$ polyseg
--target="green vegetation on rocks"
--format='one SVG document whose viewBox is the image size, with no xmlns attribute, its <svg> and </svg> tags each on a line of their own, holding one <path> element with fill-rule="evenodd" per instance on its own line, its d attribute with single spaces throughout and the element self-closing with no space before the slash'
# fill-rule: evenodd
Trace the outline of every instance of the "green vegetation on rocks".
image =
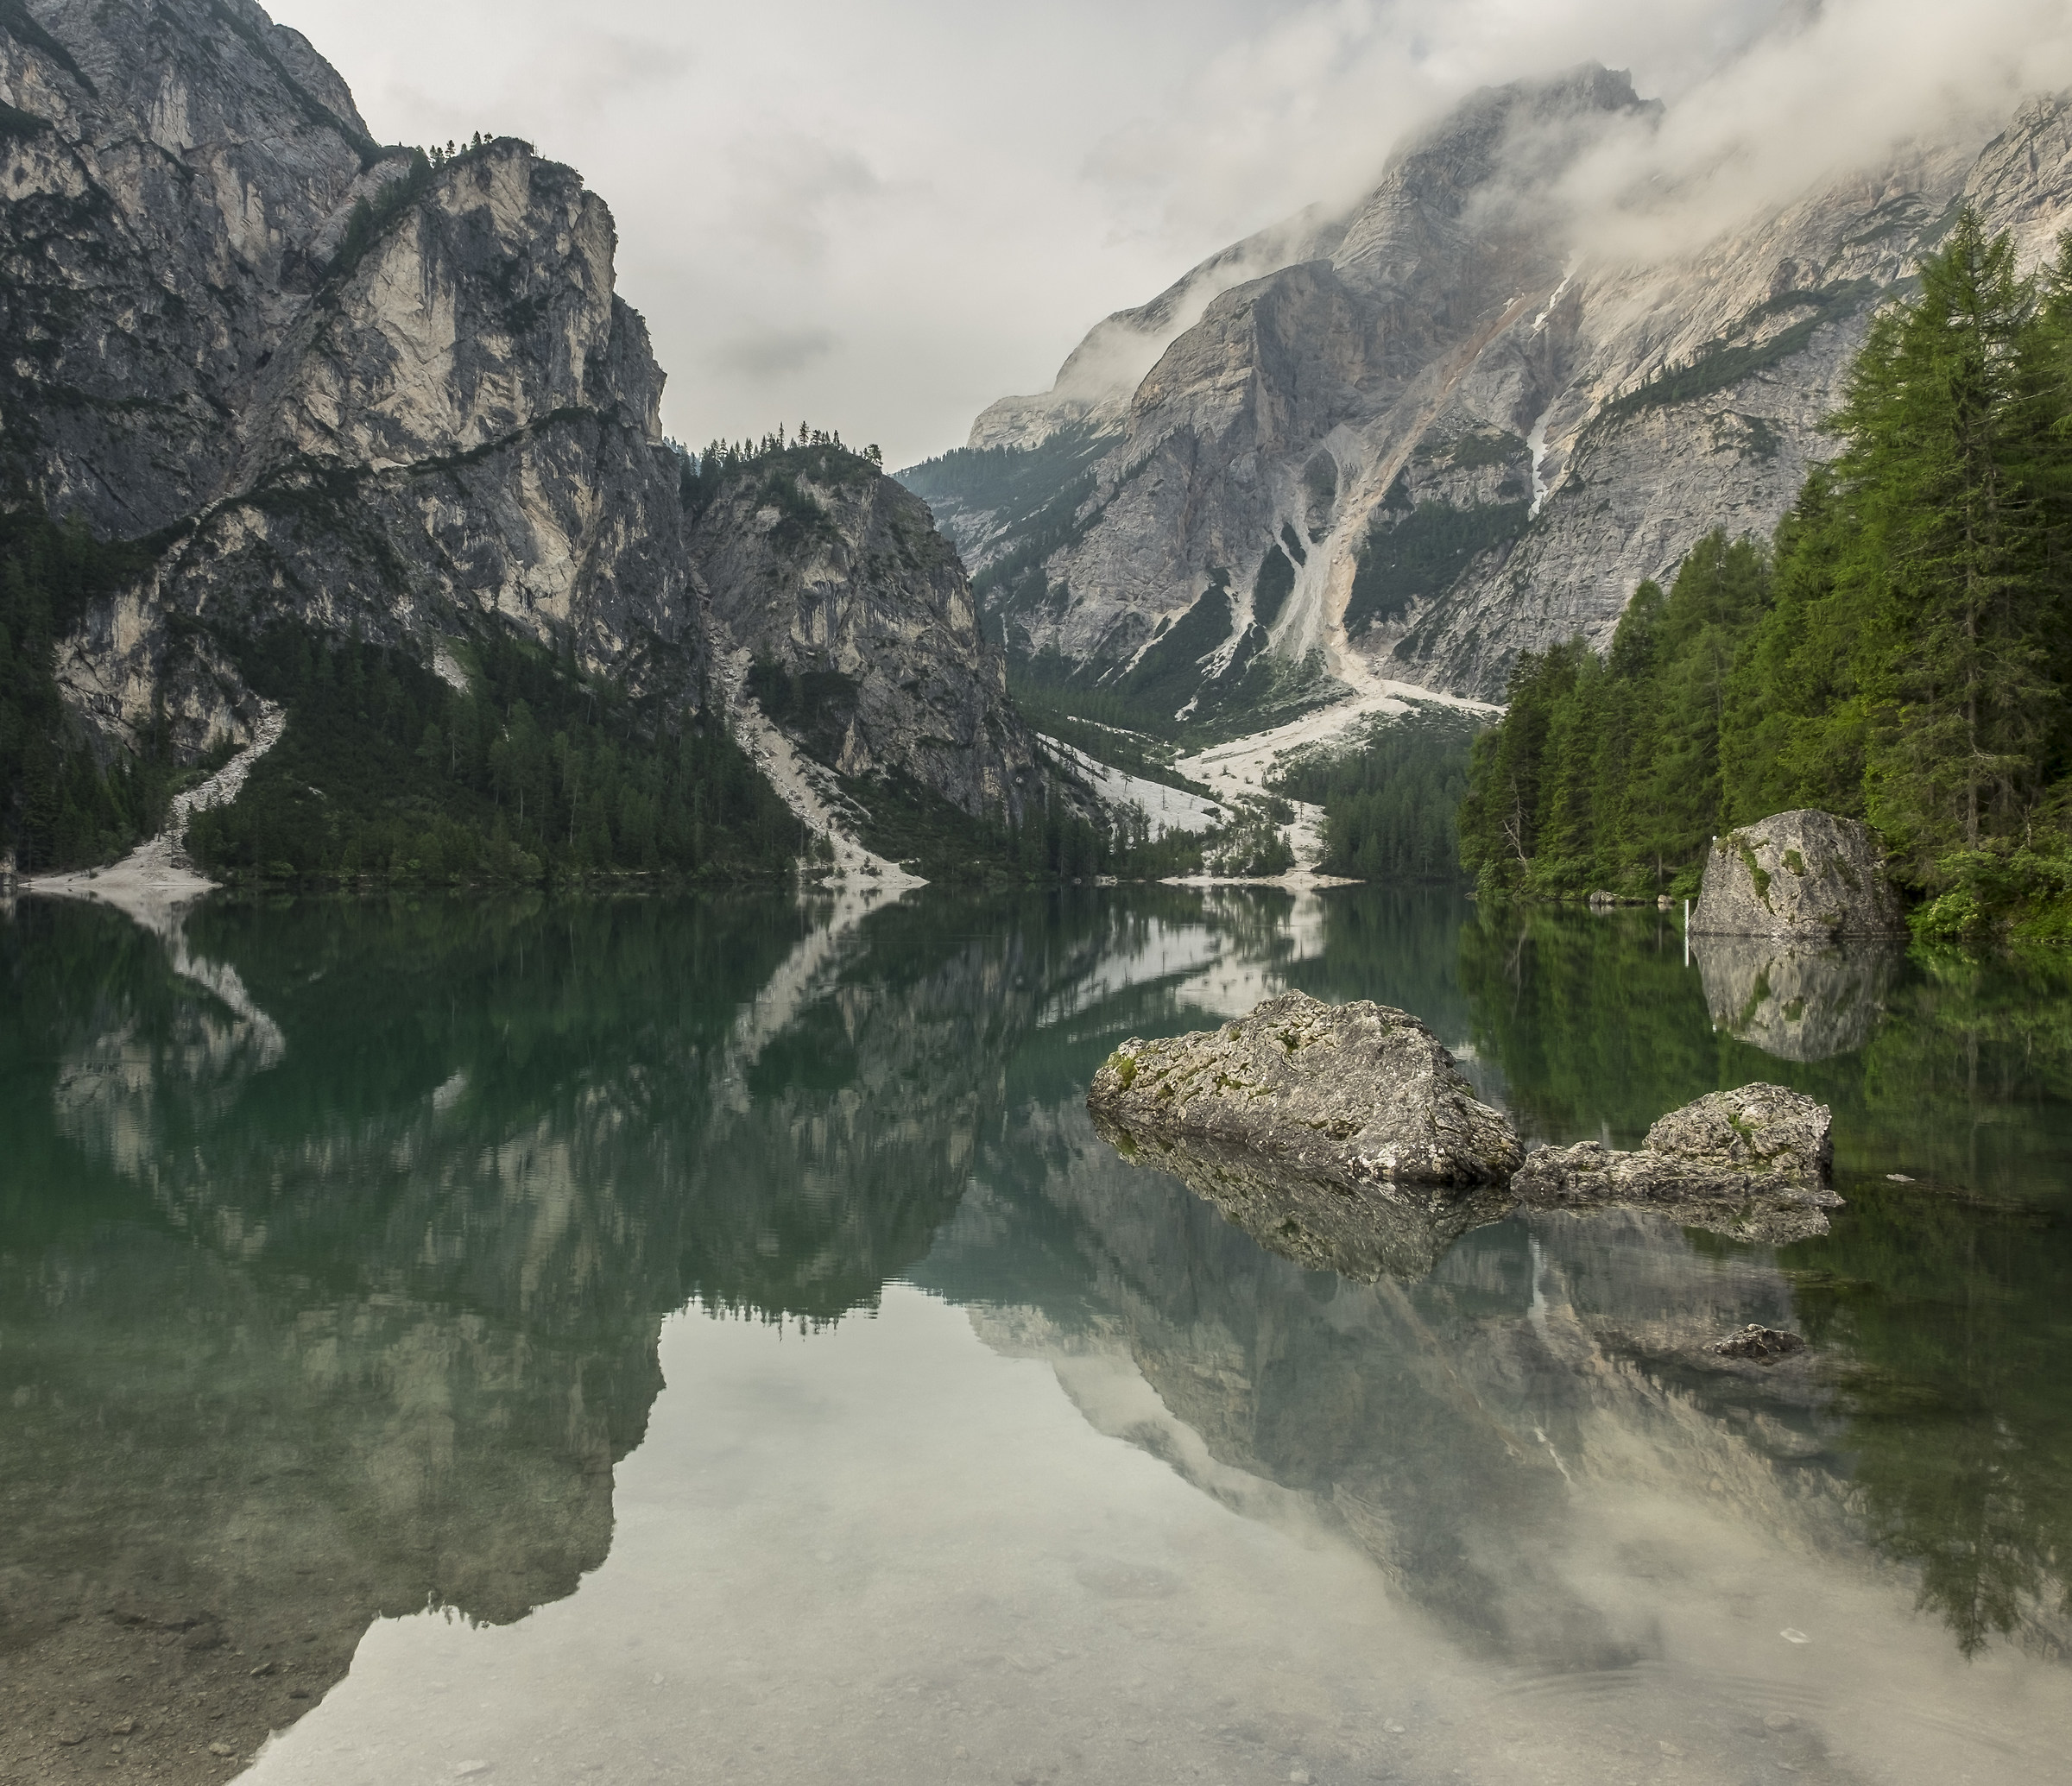
<svg viewBox="0 0 2072 1786">
<path fill-rule="evenodd" d="M 11 853 L 23 874 L 106 861 L 158 827 L 176 774 L 162 725 L 153 725 L 140 750 L 104 760 L 63 705 L 56 678 L 56 642 L 76 626 L 89 605 L 134 575 L 145 556 L 136 547 L 96 541 L 81 525 L 56 525 L 38 509 L 0 513 L 0 856 Z"/>
</svg>

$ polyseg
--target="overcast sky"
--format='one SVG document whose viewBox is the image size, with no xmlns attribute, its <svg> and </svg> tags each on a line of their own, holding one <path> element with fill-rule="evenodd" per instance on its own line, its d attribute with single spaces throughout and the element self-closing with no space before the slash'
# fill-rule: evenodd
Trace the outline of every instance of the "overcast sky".
<svg viewBox="0 0 2072 1786">
<path fill-rule="evenodd" d="M 1729 180 L 1736 194 L 1793 182 L 1847 145 L 1902 133 L 1942 105 L 2000 104 L 2020 87 L 2065 81 L 2069 0 L 767 0 L 718 5 L 694 0 L 263 0 L 341 70 L 377 138 L 426 144 L 484 130 L 519 135 L 578 168 L 617 216 L 620 289 L 647 317 L 669 381 L 665 426 L 692 445 L 805 420 L 881 446 L 894 466 L 961 443 L 976 411 L 1001 394 L 1043 389 L 1086 326 L 1111 310 L 1145 300 L 1203 255 L 1310 202 L 1347 199 L 1373 180 L 1393 142 L 1475 86 L 1595 60 L 1632 69 L 1642 94 L 1671 101 L 1673 174 Z"/>
</svg>

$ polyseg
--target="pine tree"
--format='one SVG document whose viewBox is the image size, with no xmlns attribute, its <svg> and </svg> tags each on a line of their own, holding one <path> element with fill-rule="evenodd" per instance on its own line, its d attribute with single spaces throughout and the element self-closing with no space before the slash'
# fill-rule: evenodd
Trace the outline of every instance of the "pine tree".
<svg viewBox="0 0 2072 1786">
<path fill-rule="evenodd" d="M 1975 851 L 1992 829 L 2003 829 L 2039 794 L 2040 748 L 2055 694 L 2039 638 L 2042 511 L 2031 485 L 2033 406 L 2023 359 L 2037 347 L 2034 292 L 2015 275 L 2011 237 L 1987 240 L 1977 215 L 1968 208 L 1958 218 L 1947 249 L 1923 263 L 1921 298 L 1879 314 L 1854 369 L 1835 428 L 1848 443 L 1835 471 L 1856 521 L 1854 551 L 1867 559 L 1863 684 L 1873 707 L 1866 762 L 1867 809 L 1891 840 L 1925 866 L 1953 846 Z"/>
</svg>

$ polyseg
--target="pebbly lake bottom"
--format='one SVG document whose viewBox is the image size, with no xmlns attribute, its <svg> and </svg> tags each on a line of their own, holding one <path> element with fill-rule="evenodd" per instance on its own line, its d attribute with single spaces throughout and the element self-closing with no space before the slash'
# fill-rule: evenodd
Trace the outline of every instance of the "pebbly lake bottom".
<svg viewBox="0 0 2072 1786">
<path fill-rule="evenodd" d="M 171 916 L 25 903 L 0 928 L 9 1001 L 0 1070 L 0 1777 L 295 1780 L 2031 1781 L 2063 1778 L 2072 1748 L 2065 1591 L 2072 1387 L 2065 1164 L 2072 1139 L 2072 1000 L 2052 964 L 1693 959 L 1653 915 L 1492 914 L 1443 896 L 1344 890 L 1324 897 L 1117 892 L 972 903 L 925 895 L 868 912 L 748 901 L 512 906 L 216 903 Z M 1534 1139 L 1621 1140 L 1698 1091 L 1766 1076 L 1832 1101 L 1845 1209 L 1829 1235 L 1778 1249 L 1636 1215 L 1510 1217 L 1466 1234 L 1418 1278 L 1356 1283 L 1267 1252 L 1172 1181 L 1126 1165 L 1093 1136 L 1078 1101 L 1093 1066 L 1124 1036 L 1203 1026 L 1286 985 L 1418 1010 Z M 1774 1367 L 1728 1365 L 1704 1346 L 1747 1319 L 1805 1331 L 1810 1352 Z"/>
</svg>

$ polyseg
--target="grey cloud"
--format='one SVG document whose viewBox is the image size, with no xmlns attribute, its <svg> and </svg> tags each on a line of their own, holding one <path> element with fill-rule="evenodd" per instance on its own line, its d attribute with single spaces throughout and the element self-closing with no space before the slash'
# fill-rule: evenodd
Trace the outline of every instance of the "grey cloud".
<svg viewBox="0 0 2072 1786">
<path fill-rule="evenodd" d="M 727 371 L 758 381 L 769 382 L 788 377 L 827 357 L 838 347 L 838 338 L 831 331 L 812 328 L 787 331 L 775 331 L 736 338 L 718 347 L 711 357 L 713 363 Z"/>
<path fill-rule="evenodd" d="M 772 0 L 759 8 L 687 6 L 665 0 L 267 0 L 342 72 L 378 138 L 425 142 L 507 129 L 578 167 L 617 216 L 621 288 L 646 314 L 670 380 L 664 420 L 682 439 L 755 435 L 799 409 L 906 464 L 962 439 L 976 412 L 1008 391 L 1041 389 L 1095 319 L 1162 292 L 1189 266 L 1315 202 L 1343 206 L 1374 181 L 1392 148 L 1476 88 L 1594 61 L 1631 69 L 1639 91 L 1665 101 L 1660 123 L 1616 132 L 1577 156 L 1560 194 L 1597 250 L 1702 237 L 1739 208 L 1774 202 L 1884 152 L 1904 134 L 2006 111 L 2021 89 L 2072 82 L 2066 0 L 1049 0 L 1041 8 L 973 8 L 967 0 Z"/>
</svg>

